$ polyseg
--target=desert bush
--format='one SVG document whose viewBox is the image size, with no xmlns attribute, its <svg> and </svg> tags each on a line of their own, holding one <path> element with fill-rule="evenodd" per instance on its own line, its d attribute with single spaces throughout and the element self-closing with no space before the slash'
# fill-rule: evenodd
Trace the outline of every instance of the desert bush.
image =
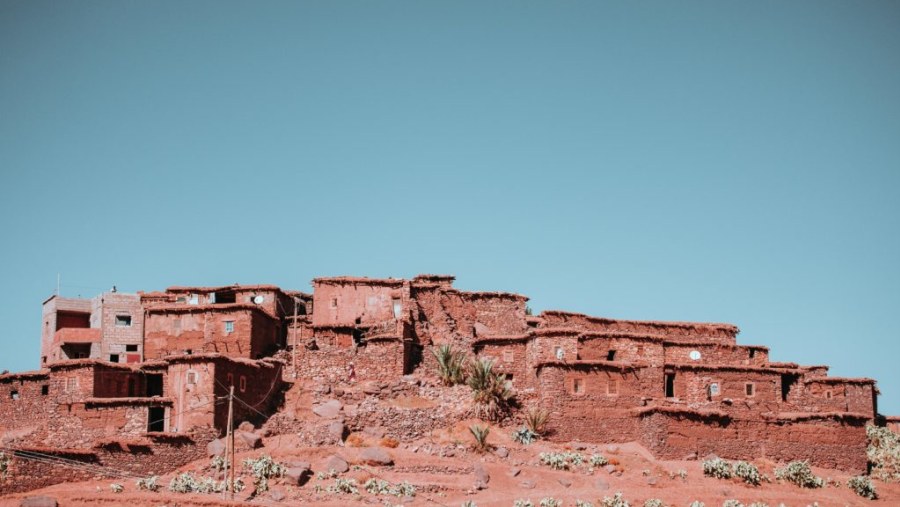
<svg viewBox="0 0 900 507">
<path fill-rule="evenodd" d="M 514 395 L 507 384 L 505 375 L 494 371 L 492 361 L 487 359 L 476 359 L 470 362 L 467 373 L 467 384 L 472 390 L 475 403 L 475 415 L 482 419 L 493 421 L 501 419 L 508 409 Z"/>
<path fill-rule="evenodd" d="M 444 344 L 437 347 L 432 347 L 432 353 L 437 361 L 438 371 L 438 375 L 444 385 L 450 386 L 465 383 L 465 368 L 466 356 L 463 352 L 454 350 L 452 346 L 448 344 Z"/>
<path fill-rule="evenodd" d="M 561 507 L 563 502 L 552 497 L 547 497 L 540 500 L 539 507 Z"/>
<path fill-rule="evenodd" d="M 534 504 L 529 500 L 531 499 L 518 499 L 513 502 L 513 507 L 534 507 Z"/>
<path fill-rule="evenodd" d="M 783 480 L 805 488 L 819 488 L 823 487 L 824 483 L 823 479 L 814 475 L 811 470 L 807 461 L 793 461 L 782 467 L 775 469 L 775 475 L 777 479 Z"/>
<path fill-rule="evenodd" d="M 705 505 L 703 502 L 695 500 L 689 504 L 689 507 L 705 507 Z"/>
<path fill-rule="evenodd" d="M 474 501 L 470 500 L 466 500 L 468 501 L 464 501 L 461 505 L 461 507 L 477 507 L 477 505 Z"/>
<path fill-rule="evenodd" d="M 136 487 L 140 490 L 145 490 L 154 492 L 158 491 L 160 487 L 158 483 L 159 477 L 155 475 L 149 477 L 136 480 Z"/>
<path fill-rule="evenodd" d="M 243 467 L 248 470 L 254 477 L 254 483 L 258 492 L 264 492 L 268 490 L 268 479 L 275 477 L 282 477 L 287 470 L 286 466 L 274 460 L 269 455 L 264 455 L 257 459 L 248 458 L 243 461 Z"/>
<path fill-rule="evenodd" d="M 643 507 L 665 507 L 665 504 L 659 499 L 654 499 L 649 499 L 644 502 Z"/>
<path fill-rule="evenodd" d="M 750 463 L 743 461 L 737 461 L 733 466 L 733 475 L 741 479 L 746 483 L 757 486 L 761 483 L 761 476 L 757 467 Z"/>
<path fill-rule="evenodd" d="M 513 432 L 512 436 L 513 440 L 524 445 L 528 445 L 534 442 L 539 436 L 526 427 L 524 426 Z"/>
<path fill-rule="evenodd" d="M 860 496 L 872 500 L 877 498 L 876 490 L 874 485 L 868 477 L 861 475 L 860 476 L 856 476 L 849 479 L 847 485 L 850 489 Z"/>
<path fill-rule="evenodd" d="M 764 502 L 754 502 L 750 504 L 746 507 L 770 507 Z"/>
<path fill-rule="evenodd" d="M 114 483 L 110 485 L 110 489 L 111 489 L 113 493 L 121 493 L 124 491 L 124 487 L 122 484 Z"/>
<path fill-rule="evenodd" d="M 188 472 L 184 472 L 174 477 L 170 482 L 168 489 L 173 492 L 180 493 L 218 493 L 225 490 L 227 482 L 223 481 L 219 482 L 209 477 L 198 479 Z M 234 482 L 234 491 L 241 491 L 244 486 L 242 481 L 239 479 Z"/>
<path fill-rule="evenodd" d="M 212 457 L 210 463 L 210 467 L 216 471 L 220 471 L 224 470 L 227 462 L 224 456 L 218 455 Z"/>
<path fill-rule="evenodd" d="M 871 466 L 870 475 L 875 478 L 887 482 L 900 482 L 900 434 L 896 433 L 885 427 L 870 426 L 866 427 L 868 440 L 867 456 Z"/>
<path fill-rule="evenodd" d="M 575 503 L 575 507 L 594 507 L 594 506 L 591 502 L 578 499 L 576 499 Z"/>
<path fill-rule="evenodd" d="M 355 495 L 359 493 L 358 486 L 355 479 L 346 479 L 338 477 L 334 479 L 334 483 L 327 488 L 328 493 L 343 494 L 350 494 Z"/>
<path fill-rule="evenodd" d="M 474 448 L 477 452 L 482 453 L 486 452 L 490 447 L 487 441 L 490 431 L 490 427 L 488 426 L 472 425 L 468 428 L 474 439 Z"/>
<path fill-rule="evenodd" d="M 385 480 L 370 478 L 365 482 L 363 486 L 366 491 L 375 495 L 390 495 L 400 497 L 414 497 L 417 491 L 415 486 L 406 481 L 398 484 L 394 485 Z"/>
<path fill-rule="evenodd" d="M 0 479 L 5 479 L 7 476 L 11 459 L 8 455 L 1 451 L 0 452 Z"/>
<path fill-rule="evenodd" d="M 592 467 L 599 467 L 607 465 L 610 462 L 605 457 L 599 454 L 595 454 L 590 457 L 589 461 Z"/>
<path fill-rule="evenodd" d="M 743 504 L 739 501 L 735 499 L 728 499 L 723 502 L 722 507 L 744 507 L 744 504 Z"/>
<path fill-rule="evenodd" d="M 581 454 L 570 452 L 559 453 L 553 452 L 539 453 L 539 458 L 542 464 L 543 464 L 557 470 L 564 470 L 570 468 L 570 466 L 578 466 L 584 462 L 584 458 Z"/>
<path fill-rule="evenodd" d="M 536 407 L 531 407 L 525 411 L 524 416 L 525 425 L 531 432 L 538 436 L 543 435 L 546 431 L 546 426 L 549 419 L 549 412 L 543 409 Z"/>
<path fill-rule="evenodd" d="M 625 500 L 621 492 L 617 492 L 613 497 L 604 497 L 601 502 L 601 507 L 631 507 L 629 502 Z"/>
<path fill-rule="evenodd" d="M 729 479 L 732 475 L 732 469 L 728 462 L 720 458 L 716 457 L 711 459 L 703 461 L 702 466 L 704 475 L 722 479 Z"/>
</svg>

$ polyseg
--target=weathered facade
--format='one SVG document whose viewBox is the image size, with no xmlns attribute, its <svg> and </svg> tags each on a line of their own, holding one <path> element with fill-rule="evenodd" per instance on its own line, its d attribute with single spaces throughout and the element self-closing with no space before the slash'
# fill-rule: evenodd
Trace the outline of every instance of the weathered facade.
<svg viewBox="0 0 900 507">
<path fill-rule="evenodd" d="M 85 448 L 105 439 L 121 437 L 144 438 L 204 431 L 220 434 L 227 425 L 222 399 L 232 385 L 243 404 L 236 404 L 236 421 L 258 418 L 276 411 L 282 379 L 330 384 L 392 380 L 414 372 L 433 374 L 432 346 L 448 344 L 475 357 L 490 359 L 507 378 L 522 403 L 542 407 L 550 413 L 551 439 L 605 442 L 638 441 L 660 457 L 677 458 L 715 453 L 727 458 L 809 459 L 815 464 L 850 470 L 865 469 L 865 425 L 879 419 L 896 426 L 896 418 L 878 418 L 875 380 L 828 377 L 828 367 L 770 362 L 767 346 L 737 344 L 738 327 L 728 324 L 620 320 L 559 311 L 530 315 L 526 296 L 501 292 L 468 292 L 454 288 L 452 275 L 421 275 L 411 279 L 340 277 L 315 278 L 312 295 L 271 286 L 171 287 L 165 291 L 130 294 L 108 292 L 89 300 L 53 296 L 43 304 L 41 371 L 0 376 L 0 438 L 8 442 L 59 448 Z"/>
</svg>

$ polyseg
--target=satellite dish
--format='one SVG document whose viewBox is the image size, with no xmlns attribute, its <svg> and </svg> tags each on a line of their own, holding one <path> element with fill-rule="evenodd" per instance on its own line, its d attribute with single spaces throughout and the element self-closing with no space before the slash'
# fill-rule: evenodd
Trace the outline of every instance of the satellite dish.
<svg viewBox="0 0 900 507">
<path fill-rule="evenodd" d="M 701 359 L 701 354 L 700 352 L 696 350 L 692 350 L 689 354 L 690 359 L 696 361 Z"/>
<path fill-rule="evenodd" d="M 258 295 L 253 298 L 253 302 L 258 305 L 263 303 L 265 299 L 264 296 L 260 295 Z"/>
</svg>

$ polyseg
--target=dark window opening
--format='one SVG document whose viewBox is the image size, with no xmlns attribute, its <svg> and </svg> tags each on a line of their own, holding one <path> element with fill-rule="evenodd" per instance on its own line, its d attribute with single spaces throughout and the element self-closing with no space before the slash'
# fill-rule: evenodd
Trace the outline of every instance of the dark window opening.
<svg viewBox="0 0 900 507">
<path fill-rule="evenodd" d="M 49 393 L 49 385 L 42 385 L 41 388 L 41 395 L 43 396 L 47 396 Z"/>
<path fill-rule="evenodd" d="M 91 345 L 90 343 L 65 343 L 61 346 L 61 350 L 65 356 L 64 359 L 74 359 L 90 357 Z"/>
<path fill-rule="evenodd" d="M 148 432 L 161 432 L 165 431 L 165 407 L 149 407 L 148 412 Z"/>
<path fill-rule="evenodd" d="M 362 344 L 363 333 L 362 331 L 358 329 L 354 329 L 352 332 L 352 337 L 354 345 L 359 346 Z"/>
<path fill-rule="evenodd" d="M 70 312 L 60 311 L 62 312 L 57 312 L 56 327 L 56 331 L 65 328 L 90 328 L 90 313 Z"/>
<path fill-rule="evenodd" d="M 42 363 L 46 363 L 47 362 L 47 358 L 46 356 L 42 356 Z"/>
<path fill-rule="evenodd" d="M 617 395 L 619 391 L 618 388 L 618 379 L 611 379 L 608 381 L 607 388 L 607 394 L 612 395 Z"/>
<path fill-rule="evenodd" d="M 337 298 L 332 298 L 331 301 L 331 308 L 337 308 L 338 304 L 338 302 Z"/>
<path fill-rule="evenodd" d="M 240 392 L 245 392 L 247 387 L 247 381 L 246 377 L 242 375 L 240 378 L 239 386 L 240 388 Z"/>
<path fill-rule="evenodd" d="M 129 378 L 127 383 L 128 393 L 128 397 L 134 397 L 136 394 L 135 384 L 135 380 L 133 378 Z"/>
<path fill-rule="evenodd" d="M 607 361 L 614 361 L 615 359 L 616 354 L 616 350 L 609 350 L 607 354 Z"/>
<path fill-rule="evenodd" d="M 674 397 L 674 389 L 675 373 L 665 374 L 665 397 Z"/>
<path fill-rule="evenodd" d="M 138 350 L 138 345 L 126 345 L 126 352 L 137 352 Z"/>
<path fill-rule="evenodd" d="M 147 374 L 146 377 L 146 392 L 147 397 L 163 396 L 163 374 Z"/>
<path fill-rule="evenodd" d="M 828 399 L 832 399 L 832 391 L 829 390 L 825 392 L 825 398 Z"/>
<path fill-rule="evenodd" d="M 755 395 L 755 385 L 752 383 L 746 383 L 745 386 L 745 392 L 746 396 L 750 396 L 751 397 Z"/>
<path fill-rule="evenodd" d="M 18 400 L 19 398 L 19 392 L 14 390 L 15 391 L 11 391 L 10 396 L 11 399 L 14 400 Z"/>
<path fill-rule="evenodd" d="M 752 359 L 755 357 L 755 349 L 750 349 L 749 352 L 749 358 Z"/>
<path fill-rule="evenodd" d="M 130 327 L 132 324 L 132 317 L 129 315 L 116 315 L 115 321 L 115 325 L 121 327 Z"/>
<path fill-rule="evenodd" d="M 233 292 L 216 292 L 214 298 L 214 304 L 231 304 L 236 303 L 236 294 Z"/>
<path fill-rule="evenodd" d="M 228 373 L 226 377 L 227 381 L 226 383 L 229 387 L 233 386 L 234 382 L 233 379 L 233 375 L 232 373 Z"/>
<path fill-rule="evenodd" d="M 787 401 L 792 387 L 795 382 L 796 382 L 797 378 L 796 376 L 783 374 L 781 380 L 781 387 L 782 401 Z"/>
<path fill-rule="evenodd" d="M 583 379 L 575 378 L 577 379 L 573 379 L 573 393 L 576 394 L 583 394 L 585 389 L 584 383 Z"/>
<path fill-rule="evenodd" d="M 119 355 L 117 354 L 110 354 L 109 359 L 110 362 L 118 363 L 119 361 Z"/>
</svg>

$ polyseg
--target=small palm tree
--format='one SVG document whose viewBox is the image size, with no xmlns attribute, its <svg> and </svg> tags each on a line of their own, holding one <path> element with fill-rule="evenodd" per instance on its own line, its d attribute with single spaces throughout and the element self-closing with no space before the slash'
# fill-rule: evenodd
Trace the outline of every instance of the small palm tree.
<svg viewBox="0 0 900 507">
<path fill-rule="evenodd" d="M 501 419 L 513 398 L 514 394 L 507 384 L 505 375 L 493 371 L 493 362 L 487 359 L 475 359 L 469 365 L 467 383 L 473 392 L 476 416 L 483 419 L 493 421 Z"/>
<path fill-rule="evenodd" d="M 549 412 L 537 407 L 530 407 L 524 414 L 525 424 L 530 431 L 537 435 L 543 435 L 546 431 L 546 427 L 549 417 Z"/>
<path fill-rule="evenodd" d="M 465 381 L 465 366 L 466 357 L 464 353 L 453 349 L 451 345 L 444 344 L 437 347 L 432 347 L 432 352 L 437 362 L 438 370 L 438 374 L 443 384 L 449 386 L 460 384 Z"/>
<path fill-rule="evenodd" d="M 489 450 L 489 444 L 487 443 L 487 439 L 490 432 L 489 426 L 472 425 L 468 428 L 475 441 L 474 448 L 478 453 L 483 453 Z"/>
</svg>

